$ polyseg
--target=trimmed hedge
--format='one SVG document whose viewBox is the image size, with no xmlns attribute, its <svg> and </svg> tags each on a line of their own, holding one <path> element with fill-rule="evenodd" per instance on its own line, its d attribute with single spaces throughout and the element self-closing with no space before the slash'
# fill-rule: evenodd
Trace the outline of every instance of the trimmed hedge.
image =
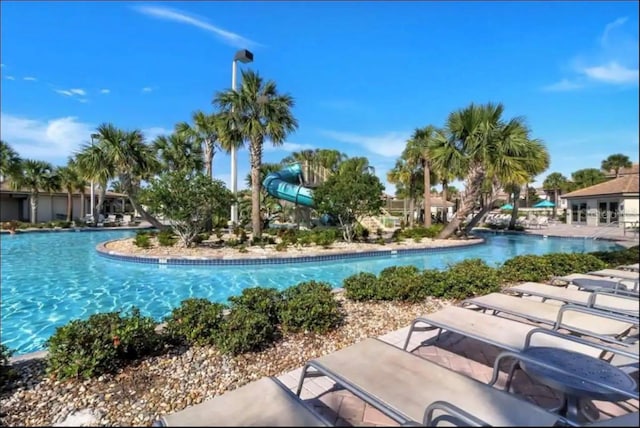
<svg viewBox="0 0 640 428">
<path fill-rule="evenodd" d="M 600 259 L 591 254 L 571 253 L 555 253 L 543 255 L 529 255 L 517 256 L 506 261 L 501 267 L 500 272 L 503 280 L 510 282 L 524 281 L 539 282 L 549 280 L 553 276 L 561 276 L 573 273 L 586 273 L 590 271 L 602 269 L 606 267 L 606 263 Z"/>
<path fill-rule="evenodd" d="M 47 340 L 46 345 L 50 351 L 47 360 L 47 372 L 59 379 L 72 378 L 87 378 L 106 373 L 112 373 L 129 362 L 144 356 L 150 355 L 161 348 L 162 343 L 160 335 L 155 332 L 156 323 L 152 318 L 141 316 L 138 308 L 134 307 L 129 314 L 124 316 L 119 312 L 111 312 L 92 315 L 86 320 L 76 320 L 56 329 L 55 333 Z"/>
<path fill-rule="evenodd" d="M 179 307 L 174 308 L 170 315 L 165 318 L 166 323 L 164 332 L 170 342 L 177 343 L 185 342 L 189 344 L 200 345 L 213 344 L 216 339 L 216 335 L 222 323 L 225 305 L 200 298 L 190 298 L 182 301 Z"/>
<path fill-rule="evenodd" d="M 336 327 L 341 323 L 343 316 L 340 303 L 334 298 L 331 285 L 325 282 L 307 281 L 287 289 L 282 293 L 283 299 L 279 312 L 282 330 L 286 332 L 300 332 L 309 331 L 319 333 L 325 333 Z"/>
</svg>

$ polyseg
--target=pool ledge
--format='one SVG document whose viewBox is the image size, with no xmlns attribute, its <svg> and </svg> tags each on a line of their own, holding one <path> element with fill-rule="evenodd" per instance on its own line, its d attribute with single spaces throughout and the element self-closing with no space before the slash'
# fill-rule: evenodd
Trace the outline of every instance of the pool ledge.
<svg viewBox="0 0 640 428">
<path fill-rule="evenodd" d="M 460 244 L 441 246 L 433 246 L 387 249 L 383 248 L 366 251 L 362 250 L 338 251 L 327 254 L 318 254 L 311 251 L 307 254 L 296 256 L 287 255 L 259 256 L 231 256 L 227 255 L 211 256 L 174 256 L 162 257 L 143 255 L 133 255 L 111 250 L 106 247 L 109 243 L 117 240 L 107 241 L 97 245 L 96 250 L 100 256 L 120 261 L 139 263 L 165 265 L 214 265 L 218 266 L 243 265 L 283 264 L 292 263 L 308 263 L 326 261 L 331 261 L 360 258 L 381 257 L 392 257 L 400 255 L 429 253 L 433 252 L 452 251 L 463 248 L 484 244 L 485 240 L 481 238 L 475 238 L 468 241 L 459 241 Z"/>
</svg>

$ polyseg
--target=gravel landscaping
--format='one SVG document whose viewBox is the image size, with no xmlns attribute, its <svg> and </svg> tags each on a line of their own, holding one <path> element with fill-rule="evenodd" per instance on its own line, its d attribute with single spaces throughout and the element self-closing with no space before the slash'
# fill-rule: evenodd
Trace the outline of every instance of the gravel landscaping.
<svg viewBox="0 0 640 428">
<path fill-rule="evenodd" d="M 419 315 L 435 311 L 451 303 L 433 298 L 420 303 L 389 302 L 373 303 L 352 302 L 343 298 L 342 293 L 336 293 L 336 298 L 342 301 L 346 316 L 344 324 L 336 330 L 326 335 L 306 334 L 289 334 L 273 346 L 261 352 L 244 354 L 236 357 L 223 356 L 213 347 L 176 348 L 161 356 L 149 358 L 116 374 L 89 380 L 56 381 L 45 376 L 43 360 L 32 360 L 15 364 L 16 378 L 8 384 L 2 386 L 0 426 L 50 426 L 54 424 L 70 426 L 78 422 L 69 416 L 79 412 L 90 413 L 95 419 L 95 426 L 149 426 L 158 416 L 180 410 L 262 377 L 271 375 L 276 376 L 297 368 L 310 359 L 333 352 L 368 337 L 376 337 L 409 325 L 413 319 Z"/>
</svg>

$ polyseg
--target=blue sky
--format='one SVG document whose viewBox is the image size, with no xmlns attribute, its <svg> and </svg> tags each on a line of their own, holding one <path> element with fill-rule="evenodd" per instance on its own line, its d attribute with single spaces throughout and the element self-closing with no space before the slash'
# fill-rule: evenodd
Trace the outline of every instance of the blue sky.
<svg viewBox="0 0 640 428">
<path fill-rule="evenodd" d="M 623 153 L 638 162 L 638 2 L 492 2 L 223 2 L 218 3 L 174 2 L 1 2 L 1 135 L 23 156 L 63 164 L 100 122 L 111 122 L 122 128 L 141 128 L 149 138 L 169 132 L 176 122 L 189 119 L 195 109 L 210 111 L 214 93 L 231 87 L 231 62 L 236 49 L 249 48 L 256 58 L 249 66 L 278 84 L 279 90 L 294 95 L 299 128 L 281 149 L 266 149 L 264 161 L 277 161 L 294 150 L 322 147 L 339 149 L 351 156 L 367 156 L 383 180 L 415 127 L 444 124 L 448 113 L 472 103 L 503 102 L 508 117 L 525 115 L 535 137 L 544 140 L 552 157 L 551 169 L 537 178 L 539 183 L 553 170 L 568 174 L 580 168 L 597 167 L 608 154 Z M 229 183 L 229 156 L 217 154 L 213 174 Z M 239 152 L 239 183 L 242 187 L 249 168 L 247 150 Z"/>
</svg>

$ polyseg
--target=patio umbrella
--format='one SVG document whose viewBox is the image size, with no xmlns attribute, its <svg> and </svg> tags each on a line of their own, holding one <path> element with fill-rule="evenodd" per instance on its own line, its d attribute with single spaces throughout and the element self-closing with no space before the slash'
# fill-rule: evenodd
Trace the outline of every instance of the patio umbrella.
<svg viewBox="0 0 640 428">
<path fill-rule="evenodd" d="M 513 210 L 513 205 L 511 204 L 506 204 L 502 206 L 499 208 L 502 210 Z"/>
<path fill-rule="evenodd" d="M 544 200 L 539 202 L 532 207 L 537 208 L 550 208 L 555 206 L 555 204 L 547 200 Z"/>
</svg>

